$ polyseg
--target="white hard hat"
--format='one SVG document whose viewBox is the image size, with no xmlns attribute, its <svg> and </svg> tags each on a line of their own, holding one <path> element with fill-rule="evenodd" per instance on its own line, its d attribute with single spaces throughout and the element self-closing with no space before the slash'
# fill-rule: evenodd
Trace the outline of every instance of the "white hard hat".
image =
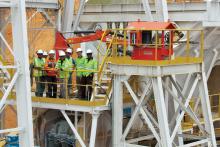
<svg viewBox="0 0 220 147">
<path fill-rule="evenodd" d="M 50 50 L 49 53 L 50 54 L 55 54 L 55 51 L 54 50 Z"/>
<path fill-rule="evenodd" d="M 66 55 L 64 51 L 60 50 L 59 52 L 59 56 L 65 56 Z"/>
<path fill-rule="evenodd" d="M 76 52 L 82 52 L 82 49 L 81 48 L 77 48 Z"/>
<path fill-rule="evenodd" d="M 92 50 L 90 49 L 89 48 L 86 52 L 87 54 L 92 53 Z"/>
<path fill-rule="evenodd" d="M 48 54 L 45 50 L 43 53 L 44 56 L 47 56 Z"/>
<path fill-rule="evenodd" d="M 68 48 L 67 47 L 66 52 L 71 53 L 72 53 L 72 49 L 71 48 Z"/>
<path fill-rule="evenodd" d="M 37 54 L 43 54 L 43 50 L 39 49 L 37 52 Z"/>
</svg>

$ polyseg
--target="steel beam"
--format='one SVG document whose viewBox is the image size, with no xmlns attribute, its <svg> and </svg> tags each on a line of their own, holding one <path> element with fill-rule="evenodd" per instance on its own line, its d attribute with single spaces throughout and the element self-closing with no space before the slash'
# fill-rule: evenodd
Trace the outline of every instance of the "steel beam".
<svg viewBox="0 0 220 147">
<path fill-rule="evenodd" d="M 71 32 L 72 30 L 74 15 L 74 10 L 75 0 L 65 0 L 63 13 L 62 24 L 61 22 L 62 26 L 62 31 L 65 32 Z"/>
<path fill-rule="evenodd" d="M 147 124 L 148 124 L 149 128 L 153 134 L 159 144 L 161 145 L 160 140 L 161 140 L 155 128 L 154 127 L 154 126 L 146 114 L 143 108 L 141 106 L 140 111 L 140 112 L 143 117 L 143 118 Z M 138 99 L 137 97 L 131 88 L 128 82 L 126 81 L 124 81 L 124 83 L 128 91 L 132 97 L 134 101 L 136 104 L 137 105 L 139 100 Z"/>
<path fill-rule="evenodd" d="M 28 40 L 27 35 L 26 14 L 25 5 L 25 1 L 23 0 L 13 0 L 12 3 L 13 4 L 17 5 L 17 7 L 12 7 L 11 10 L 12 31 L 13 39 L 13 44 L 14 54 L 16 58 L 17 62 L 16 64 L 19 66 L 19 76 L 17 79 L 15 87 L 17 92 L 16 91 L 17 105 L 17 109 L 18 127 L 24 128 L 24 131 L 19 134 L 19 146 L 26 147 L 33 147 L 34 145 L 33 128 L 32 115 L 31 94 L 30 76 L 29 65 Z"/>
<path fill-rule="evenodd" d="M 168 21 L 168 14 L 167 1 L 165 0 L 156 0 L 155 3 L 157 17 L 157 21 L 166 22 Z"/>
<path fill-rule="evenodd" d="M 126 141 L 125 140 L 125 137 L 126 139 L 128 132 L 129 134 L 130 129 L 132 126 L 138 113 L 140 109 L 141 107 L 142 109 L 142 103 L 144 100 L 147 93 L 149 89 L 148 90 L 148 86 L 146 86 L 142 95 L 140 99 L 141 100 L 136 99 L 138 100 L 134 111 L 132 114 L 132 115 L 128 123 L 122 136 L 122 140 Z"/>
<path fill-rule="evenodd" d="M 153 21 L 153 18 L 151 13 L 151 9 L 149 3 L 149 1 L 147 0 L 142 0 L 143 7 L 146 15 L 147 16 L 145 17 L 151 21 Z"/>
<path fill-rule="evenodd" d="M 83 13 L 86 0 L 80 0 L 80 4 L 76 17 L 74 21 L 73 30 L 71 31 L 76 31 L 80 21 L 80 18 Z"/>
<path fill-rule="evenodd" d="M 73 132 L 75 136 L 78 140 L 80 144 L 82 147 L 86 147 L 86 146 L 81 137 L 77 131 L 77 130 L 72 123 L 70 119 L 66 113 L 66 112 L 62 110 L 61 112 L 68 123 Z"/>
<path fill-rule="evenodd" d="M 53 9 L 58 9 L 59 7 L 58 0 L 25 0 L 26 4 L 26 7 L 29 8 L 38 8 Z M 12 1 L 10 0 L 1 0 L 0 3 L 0 8 L 3 7 L 12 7 L 16 6 L 16 5 L 9 3 Z"/>
</svg>

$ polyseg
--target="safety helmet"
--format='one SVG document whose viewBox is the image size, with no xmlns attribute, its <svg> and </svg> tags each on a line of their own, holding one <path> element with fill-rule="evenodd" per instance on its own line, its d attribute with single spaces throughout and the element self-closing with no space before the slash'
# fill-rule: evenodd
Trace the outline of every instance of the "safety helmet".
<svg viewBox="0 0 220 147">
<path fill-rule="evenodd" d="M 89 48 L 86 52 L 87 54 L 92 53 L 92 50 L 90 49 Z"/>
<path fill-rule="evenodd" d="M 48 54 L 45 50 L 43 53 L 44 56 L 48 56 Z"/>
<path fill-rule="evenodd" d="M 71 48 L 67 48 L 66 51 L 68 53 L 72 53 L 72 49 Z"/>
<path fill-rule="evenodd" d="M 49 53 L 50 54 L 55 54 L 55 51 L 54 50 L 50 50 Z"/>
<path fill-rule="evenodd" d="M 37 54 L 43 54 L 43 50 L 39 49 L 37 52 Z"/>
<path fill-rule="evenodd" d="M 59 56 L 66 56 L 65 52 L 61 50 L 60 52 L 59 50 Z"/>
<path fill-rule="evenodd" d="M 81 48 L 77 48 L 76 52 L 82 52 L 82 49 Z"/>
</svg>

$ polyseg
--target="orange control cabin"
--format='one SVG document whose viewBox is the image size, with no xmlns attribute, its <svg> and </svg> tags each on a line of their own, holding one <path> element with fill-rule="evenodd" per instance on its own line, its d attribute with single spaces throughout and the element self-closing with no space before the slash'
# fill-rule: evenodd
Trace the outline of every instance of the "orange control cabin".
<svg viewBox="0 0 220 147">
<path fill-rule="evenodd" d="M 163 60 L 169 57 L 173 54 L 173 39 L 174 29 L 176 29 L 176 27 L 173 23 L 169 22 L 148 22 L 138 21 L 136 22 L 132 22 L 128 24 L 127 30 L 129 30 L 130 40 L 130 45 L 133 46 L 133 50 L 132 57 L 133 60 Z"/>
</svg>

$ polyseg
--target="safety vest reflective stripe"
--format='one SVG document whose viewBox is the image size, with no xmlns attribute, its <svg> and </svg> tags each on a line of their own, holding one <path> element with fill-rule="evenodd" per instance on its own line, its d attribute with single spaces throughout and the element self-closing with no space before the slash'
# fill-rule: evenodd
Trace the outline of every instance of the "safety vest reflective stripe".
<svg viewBox="0 0 220 147">
<path fill-rule="evenodd" d="M 44 58 L 36 58 L 38 57 L 34 58 L 34 63 L 33 61 L 34 69 L 34 77 L 39 77 L 43 75 L 43 68 L 45 63 L 43 59 Z M 37 69 L 37 68 L 41 68 L 42 69 Z"/>
<path fill-rule="evenodd" d="M 60 69 L 59 72 L 59 78 L 68 78 L 69 76 L 69 71 L 68 73 L 69 68 L 68 70 L 69 66 L 67 59 L 64 59 L 62 63 L 60 59 L 59 59 L 56 65 L 56 68 L 59 69 Z"/>
<path fill-rule="evenodd" d="M 73 69 L 73 58 L 71 56 L 70 58 L 66 58 L 69 69 L 71 72 Z"/>
<path fill-rule="evenodd" d="M 88 70 L 92 70 L 96 71 L 98 67 L 97 62 L 98 61 L 96 61 L 93 59 L 92 59 L 88 61 L 88 59 L 86 59 L 85 65 L 85 69 Z M 88 72 L 84 72 L 83 76 L 84 74 L 84 76 L 88 76 L 92 73 L 94 72 L 89 71 Z"/>
<path fill-rule="evenodd" d="M 76 70 L 84 70 L 85 68 L 85 64 L 86 58 L 82 57 L 80 58 L 76 58 L 75 63 L 76 61 Z M 76 75 L 78 76 L 82 76 L 83 75 L 83 71 L 77 71 Z"/>
</svg>

